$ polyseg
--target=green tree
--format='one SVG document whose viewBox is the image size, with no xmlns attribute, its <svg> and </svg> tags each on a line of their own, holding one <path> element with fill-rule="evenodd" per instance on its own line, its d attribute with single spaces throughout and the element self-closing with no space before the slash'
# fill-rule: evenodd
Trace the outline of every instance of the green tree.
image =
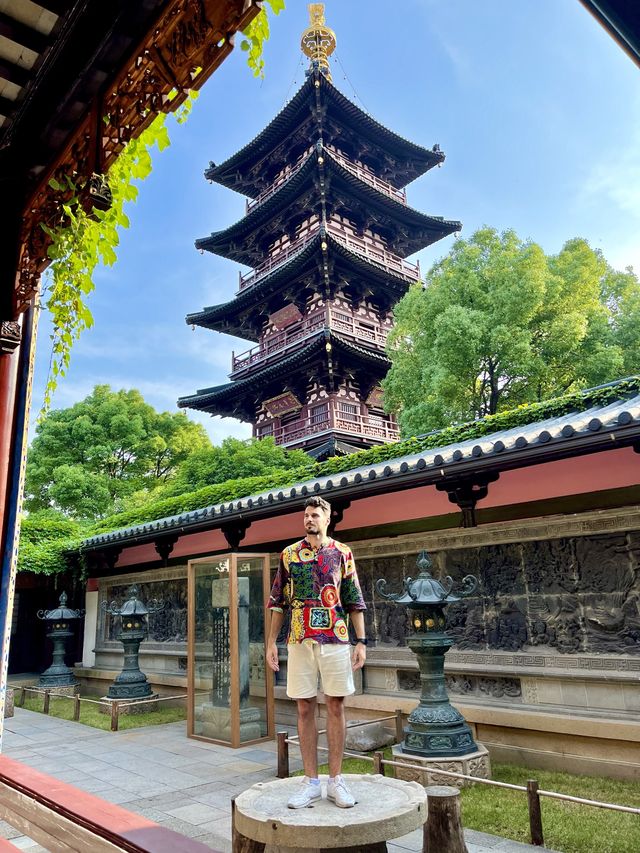
<svg viewBox="0 0 640 853">
<path fill-rule="evenodd" d="M 485 227 L 466 240 L 457 240 L 449 255 L 431 267 L 425 282 L 414 285 L 395 309 L 396 325 L 387 342 L 392 366 L 383 384 L 387 408 L 398 414 L 403 434 L 415 434 L 502 410 L 604 382 L 640 370 L 640 284 L 631 269 L 621 274 L 611 269 L 600 252 L 592 249 L 584 239 L 569 240 L 558 255 L 548 257 L 536 243 L 522 241 L 513 231 L 499 232 Z"/>
<path fill-rule="evenodd" d="M 277 470 L 293 470 L 297 468 L 308 467 L 310 459 L 304 451 L 298 450 L 289 451 L 275 444 L 274 438 L 240 440 L 229 436 L 218 446 L 204 447 L 191 453 L 180 466 L 176 477 L 161 490 L 162 495 L 174 495 L 240 478 L 262 476 Z"/>
<path fill-rule="evenodd" d="M 118 501 L 143 488 L 152 488 L 173 476 L 177 468 L 192 452 L 209 447 L 210 443 L 203 426 L 188 420 L 184 413 L 159 413 L 145 401 L 138 390 L 113 392 L 108 385 L 96 386 L 90 395 L 70 408 L 50 411 L 40 423 L 28 456 L 26 479 L 26 509 L 31 512 L 52 507 L 78 518 L 97 518 L 113 511 Z"/>
</svg>

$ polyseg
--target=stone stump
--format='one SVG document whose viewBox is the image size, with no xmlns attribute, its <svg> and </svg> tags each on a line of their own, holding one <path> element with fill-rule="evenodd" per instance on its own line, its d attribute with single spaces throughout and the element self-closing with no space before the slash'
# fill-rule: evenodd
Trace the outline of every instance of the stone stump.
<svg viewBox="0 0 640 853">
<path fill-rule="evenodd" d="M 308 853 L 320 853 L 324 851 L 349 851 L 353 853 L 382 853 L 387 850 L 386 842 L 422 827 L 426 818 L 426 794 L 423 787 L 414 782 L 406 782 L 377 775 L 346 775 L 345 778 L 356 800 L 356 805 L 349 809 L 342 809 L 326 799 L 326 776 L 322 777 L 323 799 L 315 802 L 312 807 L 292 810 L 287 807 L 287 802 L 302 780 L 298 777 L 256 784 L 242 793 L 235 799 L 233 817 L 233 853 L 294 853 L 299 850 Z"/>
</svg>

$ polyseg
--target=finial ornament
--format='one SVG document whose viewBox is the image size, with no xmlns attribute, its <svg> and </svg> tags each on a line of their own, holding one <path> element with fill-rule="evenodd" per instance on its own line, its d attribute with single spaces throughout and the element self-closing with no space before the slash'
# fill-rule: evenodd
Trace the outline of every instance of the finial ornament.
<svg viewBox="0 0 640 853">
<path fill-rule="evenodd" d="M 303 52 L 313 62 L 317 62 L 319 68 L 326 78 L 331 80 L 330 68 L 328 58 L 336 48 L 336 37 L 334 31 L 325 25 L 324 3 L 311 3 L 308 7 L 309 11 L 310 25 L 303 33 L 301 39 L 301 48 Z"/>
</svg>

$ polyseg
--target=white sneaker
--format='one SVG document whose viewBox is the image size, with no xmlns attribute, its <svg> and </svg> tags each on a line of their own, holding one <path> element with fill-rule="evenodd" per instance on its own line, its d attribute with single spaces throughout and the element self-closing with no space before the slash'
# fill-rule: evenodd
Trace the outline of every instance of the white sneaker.
<svg viewBox="0 0 640 853">
<path fill-rule="evenodd" d="M 311 806 L 313 802 L 322 798 L 322 786 L 318 783 L 311 783 L 308 777 L 303 777 L 302 783 L 294 794 L 288 799 L 288 807 L 292 809 L 304 808 Z"/>
<path fill-rule="evenodd" d="M 347 786 L 343 776 L 336 776 L 333 782 L 329 781 L 327 787 L 327 799 L 331 800 L 340 808 L 352 808 L 356 803 L 355 799 Z"/>
</svg>

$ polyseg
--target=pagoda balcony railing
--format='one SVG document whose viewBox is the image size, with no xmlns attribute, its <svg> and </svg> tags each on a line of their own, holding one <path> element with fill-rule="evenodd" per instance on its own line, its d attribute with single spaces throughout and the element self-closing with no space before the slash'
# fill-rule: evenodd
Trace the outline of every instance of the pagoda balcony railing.
<svg viewBox="0 0 640 853">
<path fill-rule="evenodd" d="M 339 432 L 377 440 L 383 443 L 398 441 L 400 436 L 398 425 L 380 416 L 355 414 L 348 414 L 339 409 L 339 403 L 331 402 L 327 407 L 326 413 L 319 415 L 314 415 L 287 423 L 275 429 L 271 432 L 260 431 L 260 437 L 273 436 L 276 444 L 281 445 L 291 445 L 300 443 L 309 436 L 324 432 Z"/>
<path fill-rule="evenodd" d="M 333 159 L 357 177 L 370 185 L 377 190 L 406 205 L 407 200 L 405 191 L 394 187 L 390 184 L 372 173 L 359 164 L 355 163 L 334 150 L 328 150 L 327 152 Z"/>
<path fill-rule="evenodd" d="M 244 212 L 248 213 L 255 208 L 260 205 L 269 198 L 294 176 L 307 161 L 312 149 L 308 149 L 302 154 L 291 168 L 277 177 L 273 184 L 272 184 L 258 196 L 254 199 L 247 199 Z"/>
<path fill-rule="evenodd" d="M 232 375 L 268 358 L 275 353 L 280 353 L 289 346 L 310 337 L 320 330 L 327 327 L 356 340 L 373 344 L 381 348 L 385 346 L 389 329 L 379 323 L 372 322 L 365 318 L 351 315 L 328 306 L 309 313 L 304 319 L 278 333 L 270 335 L 258 345 L 242 353 L 232 355 Z"/>
<path fill-rule="evenodd" d="M 377 247 L 365 239 L 355 235 L 332 220 L 328 220 L 325 225 L 326 231 L 337 238 L 346 248 L 391 272 L 398 274 L 409 282 L 416 282 L 420 277 L 420 264 L 413 264 L 382 248 Z M 254 270 L 243 275 L 239 274 L 239 292 L 256 283 L 282 264 L 286 262 L 303 250 L 310 240 L 316 237 L 321 227 L 321 223 L 317 222 L 314 228 L 269 257 L 265 262 Z"/>
</svg>

